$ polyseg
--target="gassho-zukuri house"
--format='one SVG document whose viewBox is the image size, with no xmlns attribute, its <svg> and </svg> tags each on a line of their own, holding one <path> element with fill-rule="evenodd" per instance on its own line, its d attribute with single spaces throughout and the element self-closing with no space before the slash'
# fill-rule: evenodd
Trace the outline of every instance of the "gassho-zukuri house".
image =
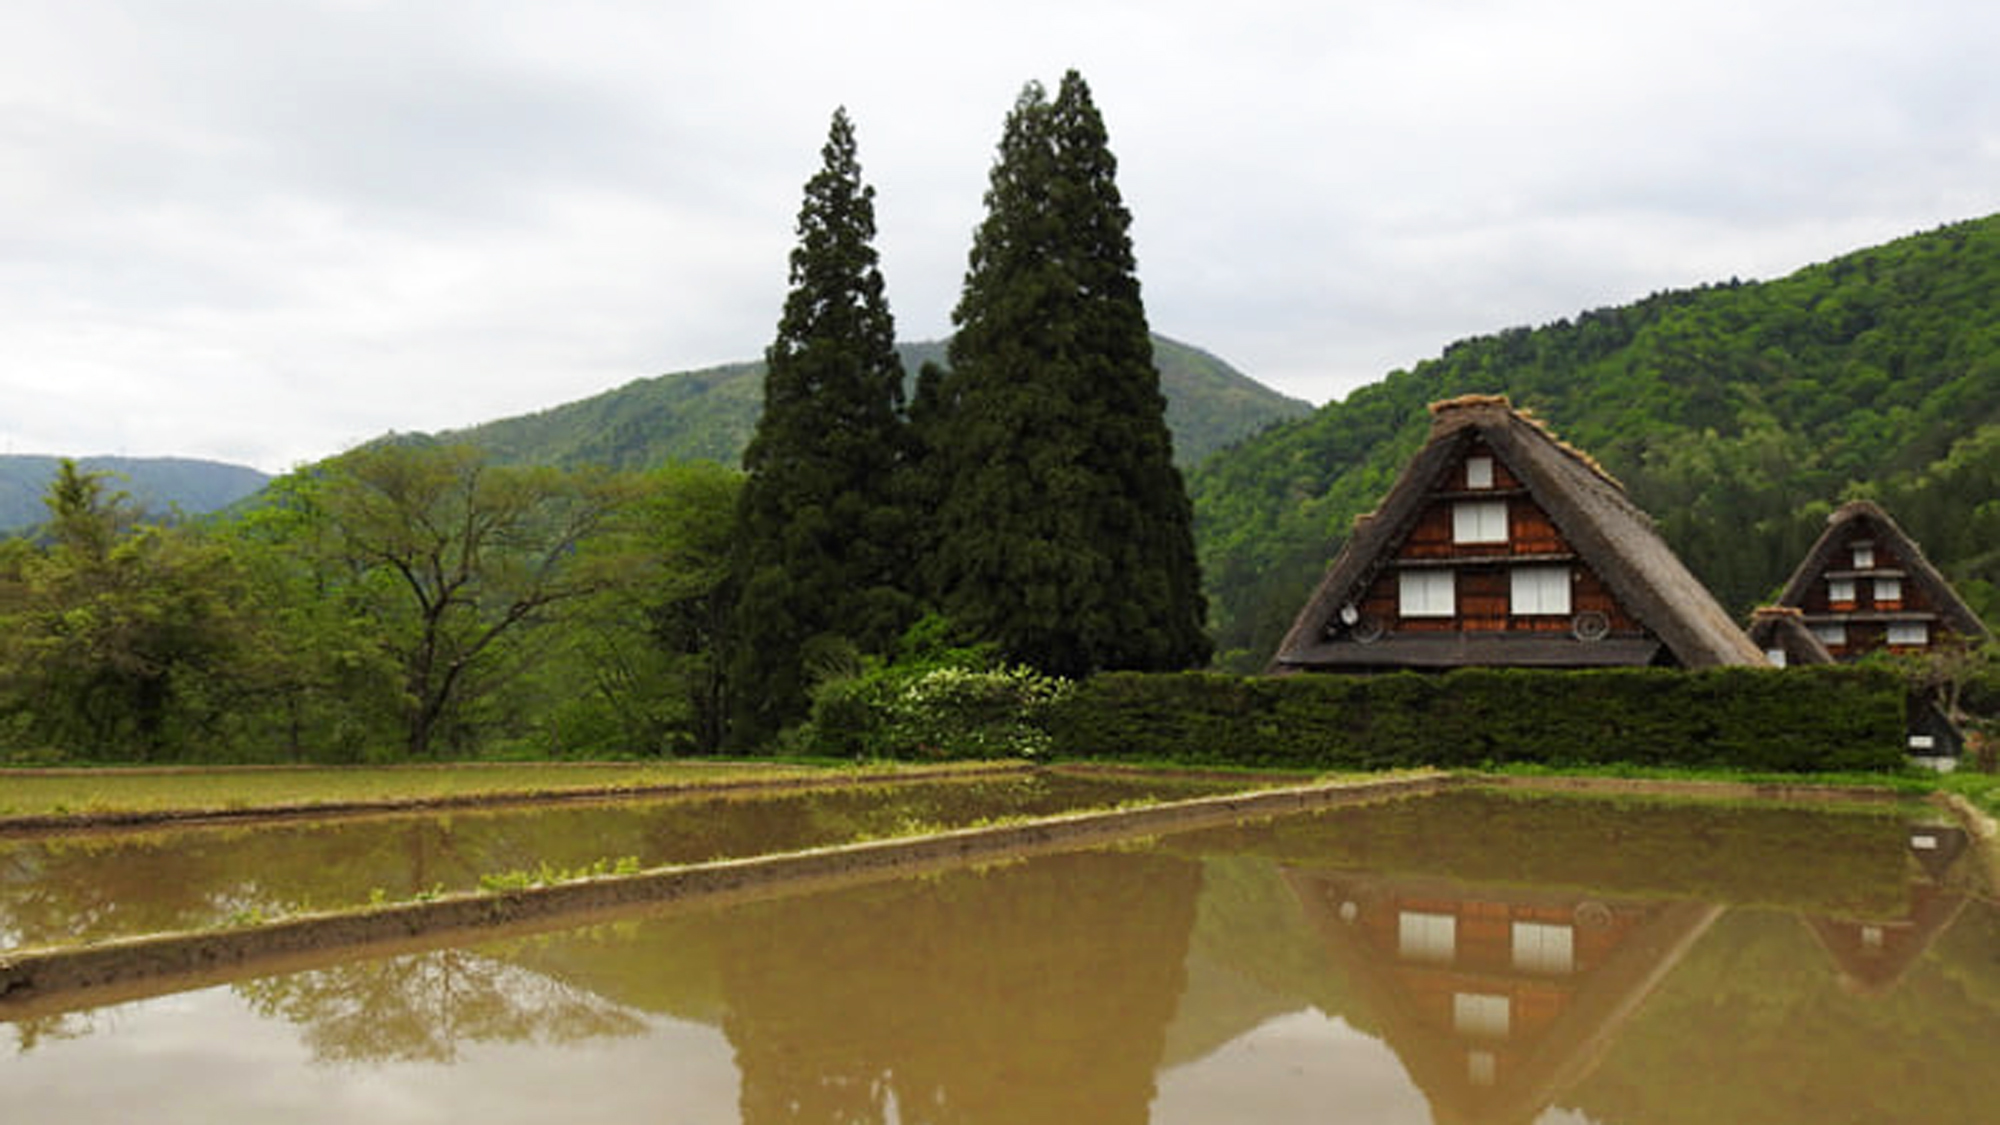
<svg viewBox="0 0 2000 1125">
<path fill-rule="evenodd" d="M 1480 395 L 1433 403 L 1431 435 L 1375 512 L 1361 519 L 1278 649 L 1268 670 L 1274 673 L 1450 668 L 1464 666 L 1596 667 L 1768 665 L 1764 655 L 1660 537 L 1651 520 L 1600 466 L 1499 396 Z"/>
<path fill-rule="evenodd" d="M 1985 625 L 1909 535 L 1879 506 L 1865 499 L 1845 504 L 1830 516 L 1824 530 L 1788 581 L 1775 607 L 1759 608 L 1750 635 L 1774 657 L 1782 651 L 1787 664 L 1851 661 L 1876 650 L 1911 654 L 1954 645 L 1976 645 L 1990 638 Z M 1819 643 L 1817 649 L 1796 637 L 1801 628 Z"/>
</svg>

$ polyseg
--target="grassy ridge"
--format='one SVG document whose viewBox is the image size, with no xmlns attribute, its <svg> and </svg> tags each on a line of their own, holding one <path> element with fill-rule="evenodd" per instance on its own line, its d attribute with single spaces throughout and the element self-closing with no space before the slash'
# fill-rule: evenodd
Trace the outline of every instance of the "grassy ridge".
<svg viewBox="0 0 2000 1125">
<path fill-rule="evenodd" d="M 733 763 L 661 762 L 584 764 L 526 763 L 372 767 L 235 767 L 168 769 L 15 770 L 0 772 L 0 818 L 171 812 L 184 813 L 395 802 L 412 804 L 465 798 L 555 796 L 605 791 L 634 791 L 864 776 L 886 779 L 918 771 L 921 767 L 888 764 L 832 768 L 807 763 Z M 981 769 L 981 763 L 966 763 L 956 768 Z"/>
</svg>

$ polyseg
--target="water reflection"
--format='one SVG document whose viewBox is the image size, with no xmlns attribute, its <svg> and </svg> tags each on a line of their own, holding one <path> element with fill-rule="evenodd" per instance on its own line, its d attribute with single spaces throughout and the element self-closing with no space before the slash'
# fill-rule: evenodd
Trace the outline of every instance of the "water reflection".
<svg viewBox="0 0 2000 1125">
<path fill-rule="evenodd" d="M 366 817 L 310 822 L 0 840 L 0 949 L 214 926 L 238 918 L 275 915 L 476 888 L 483 876 L 550 868 L 574 870 L 629 856 L 648 866 L 738 857 L 895 834 L 913 825 L 955 827 L 998 815 L 1048 815 L 1147 797 L 1177 799 L 1223 791 L 1232 786 L 1191 779 L 1133 779 L 1048 773 L 796 793 L 605 802 L 544 808 Z"/>
<path fill-rule="evenodd" d="M 618 923 L 259 980 L 208 992 L 15 1025 L 15 1051 L 0 1058 L 0 1098 L 28 1119 L 115 1120 L 199 1107 L 204 1120 L 431 1119 L 441 1115 L 536 1121 L 549 1110 L 535 1083 L 570 1072 L 564 1119 L 897 1122 L 1307 1121 L 1620 1123 L 1992 1120 L 1989 1054 L 2000 1035 L 2000 917 L 1960 835 L 1893 810 L 1844 813 L 1452 795 L 1168 838 L 1151 848 L 1078 853 L 711 911 L 649 912 Z M 145 1101 L 63 1081 L 84 1073 L 118 1073 L 151 1087 Z M 251 1092 L 185 1074 L 258 1076 Z"/>
</svg>

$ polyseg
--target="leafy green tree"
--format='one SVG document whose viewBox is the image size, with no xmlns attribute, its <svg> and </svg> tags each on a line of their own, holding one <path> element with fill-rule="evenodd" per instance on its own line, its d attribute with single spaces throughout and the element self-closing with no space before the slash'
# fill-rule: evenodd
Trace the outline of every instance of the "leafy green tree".
<svg viewBox="0 0 2000 1125">
<path fill-rule="evenodd" d="M 456 735 L 480 702 L 496 702 L 520 672 L 515 647 L 532 626 L 546 622 L 561 606 L 602 589 L 616 574 L 582 547 L 630 497 L 630 478 L 599 472 L 491 466 L 471 447 L 382 444 L 355 450 L 323 465 L 297 497 L 311 519 L 324 521 L 325 562 L 336 569 L 339 593 L 376 621 L 381 649 L 394 660 L 402 680 L 405 753 L 416 759 L 433 754 L 440 735 Z"/>
<path fill-rule="evenodd" d="M 15 747 L 89 758 L 144 761 L 212 755 L 211 735 L 247 683 L 245 654 L 255 623 L 241 612 L 242 573 L 225 547 L 187 530 L 147 524 L 125 494 L 107 490 L 104 474 L 83 472 L 65 459 L 45 498 L 50 514 L 42 543 L 14 545 L 0 559 L 0 731 Z"/>
<path fill-rule="evenodd" d="M 321 477 L 308 471 L 272 480 L 255 503 L 214 528 L 213 534 L 227 542 L 247 576 L 246 609 L 261 624 L 252 658 L 259 690 L 232 712 L 233 737 L 257 757 L 350 763 L 399 756 L 405 736 L 402 669 L 386 636 L 376 590 L 340 552 L 340 533 L 320 507 Z"/>
<path fill-rule="evenodd" d="M 767 348 L 763 414 L 745 454 L 735 569 L 739 590 L 730 678 L 735 705 L 731 741 L 752 747 L 805 714 L 808 703 L 804 651 L 816 640 L 876 651 L 890 643 L 916 614 L 911 593 L 911 518 L 899 494 L 913 448 L 903 410 L 903 372 L 875 249 L 874 191 L 862 180 L 851 123 L 843 109 L 834 113 L 820 171 L 806 183 L 789 273 L 790 287 L 774 342 Z"/>
<path fill-rule="evenodd" d="M 1051 102 L 1036 82 L 1025 87 L 1006 122 L 955 319 L 949 373 L 920 382 L 928 478 L 938 490 L 926 575 L 943 612 L 974 633 L 997 642 L 1004 658 L 1068 677 L 1105 669 L 1175 669 L 1202 664 L 1210 652 L 1187 494 L 1175 466 L 1122 200 L 1104 126 L 1083 79 L 1072 70 Z"/>
<path fill-rule="evenodd" d="M 666 466 L 643 475 L 636 496 L 586 546 L 604 573 L 617 576 L 577 604 L 554 629 L 531 675 L 539 745 L 560 756 L 618 756 L 717 751 L 724 733 L 726 696 L 719 654 L 727 635 L 732 534 L 741 474 L 708 461 Z"/>
</svg>

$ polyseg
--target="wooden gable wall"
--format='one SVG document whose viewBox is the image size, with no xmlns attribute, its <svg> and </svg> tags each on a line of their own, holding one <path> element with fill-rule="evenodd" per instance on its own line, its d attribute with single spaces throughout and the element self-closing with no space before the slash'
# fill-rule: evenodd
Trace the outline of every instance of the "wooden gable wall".
<svg viewBox="0 0 2000 1125">
<path fill-rule="evenodd" d="M 1900 653 L 1921 652 L 1953 637 L 1928 582 L 1920 580 L 1912 561 L 1898 552 L 1898 539 L 1864 515 L 1847 521 L 1834 531 L 1824 566 L 1806 587 L 1798 605 L 1806 621 L 1837 660 L 1851 660 L 1880 649 Z M 1922 626 L 1922 640 L 1910 636 L 1892 638 L 1891 625 Z"/>
<path fill-rule="evenodd" d="M 1487 632 L 1568 633 L 1580 613 L 1601 614 L 1613 635 L 1636 635 L 1645 632 L 1640 622 L 1619 605 L 1607 585 L 1580 557 L 1519 478 L 1485 444 L 1474 439 L 1448 468 L 1407 536 L 1387 563 L 1380 567 L 1357 606 L 1362 616 L 1383 623 L 1392 631 L 1411 633 Z M 1558 614 L 1512 613 L 1512 569 L 1527 565 L 1568 568 L 1570 580 L 1570 611 Z M 1456 612 L 1446 617 L 1402 613 L 1402 575 L 1409 571 L 1451 572 L 1455 590 Z M 1507 508 L 1505 541 L 1457 542 L 1455 534 L 1455 510 L 1459 504 L 1504 503 Z M 1479 485 L 1468 479 L 1467 464 L 1483 457 L 1491 463 L 1490 483 Z"/>
</svg>

